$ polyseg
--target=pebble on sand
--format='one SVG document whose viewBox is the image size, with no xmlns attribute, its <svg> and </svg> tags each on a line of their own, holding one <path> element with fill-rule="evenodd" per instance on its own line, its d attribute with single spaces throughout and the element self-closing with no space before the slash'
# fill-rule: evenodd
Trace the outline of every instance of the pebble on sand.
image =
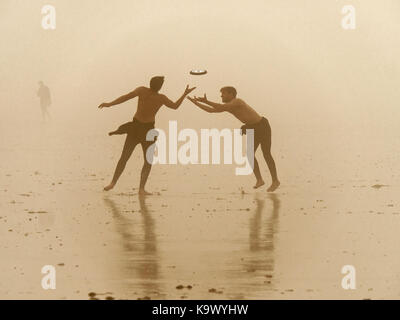
<svg viewBox="0 0 400 320">
<path fill-rule="evenodd" d="M 190 291 L 193 287 L 190 285 L 187 286 L 179 285 L 176 287 L 176 289 L 181 290 L 185 288 L 189 289 Z"/>
<path fill-rule="evenodd" d="M 376 184 L 372 186 L 372 188 L 379 189 L 383 187 L 387 187 L 387 185 Z"/>
<path fill-rule="evenodd" d="M 210 293 L 222 294 L 224 292 L 220 291 L 216 290 L 218 289 L 212 288 L 207 291 Z"/>
</svg>

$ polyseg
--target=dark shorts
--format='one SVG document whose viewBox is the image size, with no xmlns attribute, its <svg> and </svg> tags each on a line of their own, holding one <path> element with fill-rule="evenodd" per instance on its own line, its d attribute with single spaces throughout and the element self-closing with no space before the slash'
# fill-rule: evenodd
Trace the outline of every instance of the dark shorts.
<svg viewBox="0 0 400 320">
<path fill-rule="evenodd" d="M 154 129 L 154 123 L 143 123 L 135 119 L 131 122 L 129 122 L 122 125 L 115 131 L 111 134 L 127 134 L 127 135 L 121 156 L 121 159 L 126 162 L 130 157 L 133 151 L 138 144 L 141 144 L 144 156 L 145 162 L 149 162 L 152 163 L 152 160 L 148 160 L 149 155 L 152 158 L 154 154 L 155 146 L 155 142 L 157 138 L 157 134 L 156 133 L 149 137 L 149 142 L 146 138 L 149 131 Z"/>
<path fill-rule="evenodd" d="M 258 123 L 254 124 L 248 124 L 244 125 L 241 127 L 241 131 L 242 135 L 246 133 L 246 129 L 253 129 L 254 131 L 254 145 L 256 148 L 259 144 L 263 144 L 266 143 L 270 145 L 271 143 L 271 128 L 268 120 L 264 117 L 262 117 L 262 118 Z"/>
<path fill-rule="evenodd" d="M 146 137 L 148 132 L 156 127 L 154 122 L 150 123 L 145 123 L 141 122 L 136 119 L 133 119 L 133 121 L 124 124 L 119 127 L 114 133 L 115 134 L 121 135 L 123 134 L 127 134 L 129 138 L 133 138 L 140 143 L 142 143 L 147 142 Z"/>
</svg>

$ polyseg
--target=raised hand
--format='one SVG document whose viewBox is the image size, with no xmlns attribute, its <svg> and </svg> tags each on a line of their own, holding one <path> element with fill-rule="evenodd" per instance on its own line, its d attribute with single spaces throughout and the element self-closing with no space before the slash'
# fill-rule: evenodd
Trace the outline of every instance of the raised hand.
<svg viewBox="0 0 400 320">
<path fill-rule="evenodd" d="M 100 109 L 110 107 L 109 103 L 103 103 L 99 105 L 98 108 Z"/>
<path fill-rule="evenodd" d="M 187 85 L 187 86 L 184 93 L 186 95 L 190 94 L 192 91 L 196 89 L 196 87 L 190 88 L 189 89 L 189 85 Z"/>
<path fill-rule="evenodd" d="M 195 95 L 194 99 L 199 102 L 206 103 L 208 100 L 206 94 L 204 94 L 204 97 L 196 97 Z"/>
</svg>

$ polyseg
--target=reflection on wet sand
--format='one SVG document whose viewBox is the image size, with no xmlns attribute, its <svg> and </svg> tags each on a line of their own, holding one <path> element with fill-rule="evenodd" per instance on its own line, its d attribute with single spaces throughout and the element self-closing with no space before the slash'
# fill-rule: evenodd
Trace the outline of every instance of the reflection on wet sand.
<svg viewBox="0 0 400 320">
<path fill-rule="evenodd" d="M 252 297 L 261 298 L 266 298 L 266 291 L 272 290 L 273 284 L 274 260 L 274 238 L 278 228 L 278 224 L 280 205 L 280 200 L 277 194 L 269 194 L 268 197 L 272 204 L 272 210 L 266 209 L 266 199 L 264 195 L 257 194 L 255 198 L 256 207 L 249 221 L 249 227 L 248 250 L 243 252 L 240 261 L 240 267 L 237 277 L 242 277 L 243 283 L 242 293 L 233 297 L 243 299 L 248 298 L 248 294 L 252 293 Z"/>
<path fill-rule="evenodd" d="M 176 290 L 176 282 L 181 281 L 185 284 L 193 284 L 199 291 L 195 289 L 184 293 L 186 298 L 232 298 L 241 299 L 266 297 L 266 293 L 273 287 L 274 255 L 274 236 L 277 231 L 280 206 L 280 201 L 277 194 L 263 195 L 257 194 L 254 200 L 255 209 L 244 216 L 240 215 L 223 220 L 237 230 L 235 240 L 221 243 L 219 238 L 214 239 L 208 234 L 201 240 L 203 244 L 197 247 L 197 238 L 188 231 L 184 232 L 186 240 L 184 245 L 179 239 L 174 239 L 175 232 L 169 227 L 165 233 L 161 217 L 159 222 L 154 219 L 147 203 L 148 198 L 140 196 L 139 201 L 141 216 L 141 223 L 135 222 L 138 217 L 121 210 L 111 198 L 107 197 L 103 200 L 111 210 L 117 231 L 122 241 L 123 252 L 120 258 L 124 260 L 119 280 L 123 283 L 123 291 L 131 298 L 137 297 L 154 299 L 175 298 L 180 297 L 181 293 Z M 204 254 L 208 258 L 206 263 L 196 264 L 190 258 L 203 260 Z M 165 202 L 167 198 L 151 198 L 153 206 L 160 201 Z M 216 214 L 212 223 L 224 218 L 224 214 Z M 181 260 L 176 256 L 180 252 L 184 253 L 187 259 Z M 219 288 L 216 293 L 208 292 L 214 285 Z M 163 241 L 159 242 L 156 235 L 163 232 Z M 176 270 L 169 268 L 173 261 L 178 265 Z M 205 228 L 192 222 L 192 228 Z M 245 203 L 252 200 L 244 197 L 240 202 Z M 156 231 L 156 224 L 160 224 L 163 230 Z M 213 286 L 209 279 L 217 279 Z M 190 219 L 185 215 L 182 219 Z M 202 213 L 198 212 L 199 219 Z M 217 246 L 219 250 L 214 251 Z M 136 228 L 141 225 L 141 229 Z"/>
<path fill-rule="evenodd" d="M 266 218 L 265 225 L 263 222 L 263 214 L 266 215 L 270 213 L 264 209 L 265 203 L 265 199 L 260 198 L 256 196 L 256 207 L 254 215 L 250 218 L 250 232 L 249 239 L 250 251 L 253 252 L 265 251 L 266 253 L 273 252 L 274 246 L 274 234 L 277 227 L 278 219 L 279 218 L 280 200 L 276 194 L 270 194 L 269 198 L 272 202 L 273 205 L 271 215 Z M 273 259 L 270 260 L 273 262 Z"/>
<path fill-rule="evenodd" d="M 126 263 L 122 275 L 125 288 L 141 290 L 140 295 L 151 296 L 158 295 L 160 291 L 159 283 L 160 284 L 159 259 L 157 247 L 157 238 L 155 232 L 155 222 L 146 203 L 146 196 L 139 195 L 140 212 L 142 218 L 142 222 L 141 226 L 143 231 L 135 233 L 135 224 L 123 214 L 114 201 L 110 197 L 105 197 L 104 201 L 111 210 L 115 223 L 117 233 L 120 235 L 124 252 L 124 263 Z M 144 237 L 139 237 L 142 232 Z"/>
<path fill-rule="evenodd" d="M 263 250 L 268 251 L 273 251 L 273 240 L 274 230 L 276 229 L 279 217 L 280 201 L 276 194 L 271 194 L 267 196 L 271 199 L 273 205 L 272 210 L 272 214 L 266 221 L 265 225 L 262 224 L 262 219 L 265 203 L 265 198 L 255 197 L 256 205 L 255 214 L 251 217 L 250 222 L 250 251 L 259 251 Z M 265 238 L 262 238 L 263 234 L 259 234 L 263 232 L 263 226 L 265 234 L 264 233 Z"/>
</svg>

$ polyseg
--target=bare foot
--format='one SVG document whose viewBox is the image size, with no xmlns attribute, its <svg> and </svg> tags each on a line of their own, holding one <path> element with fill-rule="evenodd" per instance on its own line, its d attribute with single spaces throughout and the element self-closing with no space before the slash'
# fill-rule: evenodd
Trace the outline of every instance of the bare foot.
<svg viewBox="0 0 400 320">
<path fill-rule="evenodd" d="M 256 182 L 256 185 L 252 188 L 256 189 L 264 185 L 266 183 L 262 180 L 260 180 Z"/>
<path fill-rule="evenodd" d="M 113 132 L 109 132 L 108 135 L 111 136 L 116 134 L 114 130 Z"/>
<path fill-rule="evenodd" d="M 277 179 L 276 181 L 273 181 L 271 185 L 267 190 L 267 192 L 272 192 L 276 190 L 280 185 L 280 183 Z"/>
<path fill-rule="evenodd" d="M 139 191 L 139 195 L 152 195 L 152 193 L 148 192 L 143 189 L 140 189 Z"/>
<path fill-rule="evenodd" d="M 114 188 L 115 184 L 113 183 L 109 184 L 108 186 L 104 187 L 104 191 L 108 191 Z"/>
</svg>

